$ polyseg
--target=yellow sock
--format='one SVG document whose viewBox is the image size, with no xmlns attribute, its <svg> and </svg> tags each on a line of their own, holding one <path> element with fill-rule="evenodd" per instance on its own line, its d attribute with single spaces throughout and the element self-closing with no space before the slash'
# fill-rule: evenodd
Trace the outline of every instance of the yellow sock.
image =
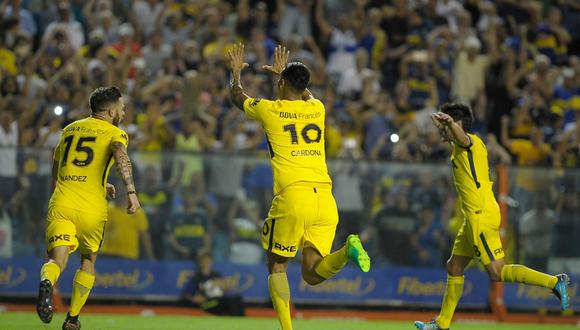
<svg viewBox="0 0 580 330">
<path fill-rule="evenodd" d="M 48 279 L 53 286 L 54 286 L 58 279 L 60 275 L 61 271 L 60 267 L 55 263 L 53 262 L 47 262 L 42 266 L 40 276 L 41 280 Z"/>
<path fill-rule="evenodd" d="M 533 285 L 537 286 L 541 286 L 549 289 L 553 289 L 558 281 L 558 277 L 539 272 L 529 268 L 522 265 L 513 264 L 511 265 L 504 265 L 501 272 L 501 280 L 504 282 L 514 282 Z"/>
<path fill-rule="evenodd" d="M 333 277 L 337 273 L 344 267 L 348 260 L 347 251 L 347 247 L 345 244 L 342 248 L 324 257 L 316 266 L 314 270 L 317 274 L 326 279 Z"/>
<path fill-rule="evenodd" d="M 272 273 L 268 278 L 269 289 L 274 308 L 277 313 L 280 324 L 282 330 L 292 330 L 292 326 L 289 301 L 290 301 L 290 290 L 286 273 Z"/>
<path fill-rule="evenodd" d="M 70 316 L 78 316 L 87 299 L 95 280 L 95 275 L 90 274 L 80 269 L 76 273 L 73 282 L 73 290 L 69 312 Z"/>
<path fill-rule="evenodd" d="M 445 329 L 449 329 L 457 304 L 461 297 L 463 289 L 464 283 L 464 276 L 452 276 L 448 274 L 446 288 L 443 299 L 441 310 L 436 322 L 440 328 Z"/>
</svg>

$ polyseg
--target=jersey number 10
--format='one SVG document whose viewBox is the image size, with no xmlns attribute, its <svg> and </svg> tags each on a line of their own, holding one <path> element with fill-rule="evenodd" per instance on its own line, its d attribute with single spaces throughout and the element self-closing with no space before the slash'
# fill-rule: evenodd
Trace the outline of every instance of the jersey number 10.
<svg viewBox="0 0 580 330">
<path fill-rule="evenodd" d="M 322 135 L 322 131 L 320 127 L 313 123 L 308 124 L 302 129 L 301 134 L 302 138 L 307 144 L 320 142 Z M 289 131 L 291 136 L 291 140 L 292 144 L 299 144 L 298 137 L 296 128 L 296 124 L 290 124 L 283 126 L 285 133 Z M 317 136 L 313 139 L 308 135 L 309 131 L 315 131 Z"/>
<path fill-rule="evenodd" d="M 96 137 L 92 136 L 90 137 L 81 137 L 77 140 L 75 151 L 78 153 L 85 153 L 86 155 L 85 159 L 83 160 L 76 158 L 72 160 L 73 164 L 80 167 L 87 166 L 93 161 L 94 156 L 94 152 L 92 148 L 83 144 L 96 141 Z M 76 136 L 72 135 L 65 138 L 64 141 L 66 145 L 63 156 L 61 165 L 62 167 L 66 166 L 71 146 L 75 137 Z"/>
</svg>

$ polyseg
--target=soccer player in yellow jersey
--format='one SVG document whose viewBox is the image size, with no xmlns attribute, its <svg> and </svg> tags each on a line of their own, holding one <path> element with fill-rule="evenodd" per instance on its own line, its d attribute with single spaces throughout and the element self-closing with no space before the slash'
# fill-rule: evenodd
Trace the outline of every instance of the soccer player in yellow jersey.
<svg viewBox="0 0 580 330">
<path fill-rule="evenodd" d="M 128 202 L 127 212 L 133 215 L 140 207 L 133 181 L 131 163 L 127 153 L 128 135 L 118 127 L 125 114 L 125 106 L 121 92 L 116 86 L 98 88 L 91 94 L 89 103 L 92 113 L 90 117 L 76 121 L 65 127 L 54 153 L 52 175 L 54 189 L 48 207 L 46 238 L 49 261 L 42 266 L 40 275 L 41 279 L 37 304 L 37 312 L 42 322 L 49 323 L 53 315 L 52 289 L 67 264 L 69 254 L 78 249 L 81 255 L 81 265 L 74 276 L 72 297 L 69 312 L 63 325 L 63 329 L 80 329 L 79 314 L 95 281 L 95 261 L 102 239 L 108 211 L 106 197 L 114 198 L 116 188 L 107 182 L 109 171 L 114 162 L 126 187 Z"/>
<path fill-rule="evenodd" d="M 456 189 L 461 202 L 461 208 L 464 215 L 464 222 L 456 237 L 450 259 L 447 263 L 447 283 L 439 316 L 434 321 L 427 323 L 415 321 L 416 328 L 423 330 L 449 329 L 456 306 L 462 294 L 464 279 L 464 270 L 472 259 L 477 259 L 484 265 L 492 281 L 514 282 L 550 288 L 560 300 L 562 310 L 568 309 L 569 305 L 567 288 L 569 279 L 566 273 L 554 276 L 538 272 L 521 265 L 506 265 L 504 261 L 504 253 L 499 233 L 501 218 L 500 210 L 492 190 L 493 183 L 490 179 L 486 147 L 479 137 L 470 133 L 473 117 L 471 109 L 465 104 L 449 103 L 441 106 L 440 111 L 432 115 L 432 121 L 440 131 L 444 139 L 452 144 L 451 165 Z"/>
<path fill-rule="evenodd" d="M 263 68 L 279 76 L 277 84 L 278 100 L 269 100 L 249 97 L 241 87 L 240 73 L 248 64 L 244 62 L 244 45 L 237 45 L 229 52 L 232 74 L 231 101 L 249 117 L 258 121 L 263 125 L 270 151 L 274 180 L 274 199 L 262 231 L 262 246 L 266 249 L 269 274 L 268 282 L 271 298 L 283 330 L 292 329 L 289 304 L 290 292 L 286 273 L 289 259 L 295 256 L 299 248 L 302 247 L 302 277 L 309 285 L 316 285 L 330 278 L 341 270 L 350 258 L 364 273 L 370 270 L 370 260 L 357 235 L 349 235 L 344 246 L 330 254 L 338 219 L 337 207 L 331 189 L 331 182 L 326 165 L 324 135 L 325 109 L 322 103 L 313 97 L 307 88 L 310 78 L 310 70 L 303 64 L 297 62 L 286 64 L 289 54 L 284 47 L 278 46 L 275 51 L 273 65 Z"/>
</svg>

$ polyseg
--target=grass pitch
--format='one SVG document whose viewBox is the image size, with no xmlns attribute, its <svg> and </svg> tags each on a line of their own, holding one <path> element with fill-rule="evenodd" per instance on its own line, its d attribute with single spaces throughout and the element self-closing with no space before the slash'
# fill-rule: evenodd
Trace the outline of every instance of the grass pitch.
<svg viewBox="0 0 580 330">
<path fill-rule="evenodd" d="M 167 316 L 150 316 L 102 314 L 81 315 L 82 330 L 127 330 L 131 329 L 148 330 L 176 330 L 180 329 L 197 330 L 258 330 L 262 329 L 273 330 L 278 329 L 277 320 L 264 318 L 203 317 Z M 411 322 L 372 321 L 345 319 L 318 319 L 300 320 L 294 320 L 294 328 L 298 330 L 409 330 L 416 329 Z M 56 330 L 61 329 L 65 314 L 56 314 L 51 324 L 47 325 L 42 323 L 34 313 L 13 312 L 9 313 L 0 313 L 0 330 L 30 330 L 34 329 L 49 330 Z M 458 323 L 453 326 L 453 330 L 551 330 L 580 329 L 580 327 L 557 325 L 514 324 L 472 323 Z"/>
</svg>

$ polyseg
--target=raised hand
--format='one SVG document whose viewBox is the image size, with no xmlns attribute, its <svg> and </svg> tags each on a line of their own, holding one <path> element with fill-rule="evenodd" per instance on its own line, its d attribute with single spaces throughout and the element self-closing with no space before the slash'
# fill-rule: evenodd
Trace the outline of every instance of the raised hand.
<svg viewBox="0 0 580 330">
<path fill-rule="evenodd" d="M 278 45 L 275 49 L 275 51 L 272 65 L 266 65 L 262 66 L 262 69 L 273 73 L 279 75 L 283 71 L 286 66 L 289 57 L 290 51 L 286 49 L 286 46 Z"/>
<path fill-rule="evenodd" d="M 454 121 L 452 117 L 445 113 L 441 112 L 437 112 L 432 115 L 432 119 L 434 116 L 436 120 L 437 118 L 437 122 L 442 125 L 447 126 L 451 125 Z"/>
<path fill-rule="evenodd" d="M 235 78 L 239 78 L 241 71 L 250 65 L 244 61 L 244 44 L 241 43 L 234 45 L 232 49 L 228 51 L 228 56 L 229 56 L 232 73 Z"/>
</svg>

